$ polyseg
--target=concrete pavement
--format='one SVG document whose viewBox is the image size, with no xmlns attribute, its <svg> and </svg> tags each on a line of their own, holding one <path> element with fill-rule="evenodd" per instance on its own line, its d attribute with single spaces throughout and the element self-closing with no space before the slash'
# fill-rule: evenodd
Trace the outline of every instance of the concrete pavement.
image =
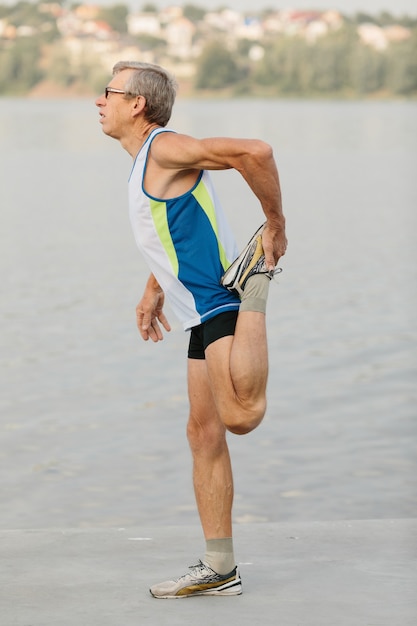
<svg viewBox="0 0 417 626">
<path fill-rule="evenodd" d="M 204 544 L 198 527 L 163 527 L 104 530 L 61 529 L 0 531 L 0 625 L 6 626 L 176 626 L 196 623 L 202 626 L 218 626 L 223 624 L 261 626 L 417 626 L 417 519 L 235 525 L 235 552 L 240 565 L 244 588 L 243 595 L 236 597 L 199 597 L 176 600 L 156 600 L 147 591 L 151 583 L 180 575 L 201 556 Z"/>
</svg>

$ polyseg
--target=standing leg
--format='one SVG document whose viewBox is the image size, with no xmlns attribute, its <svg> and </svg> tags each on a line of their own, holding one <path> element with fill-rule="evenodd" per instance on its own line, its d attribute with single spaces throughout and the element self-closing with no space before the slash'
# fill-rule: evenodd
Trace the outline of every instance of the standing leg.
<svg viewBox="0 0 417 626">
<path fill-rule="evenodd" d="M 181 577 L 155 585 L 150 590 L 154 597 L 164 598 L 199 594 L 232 595 L 241 594 L 241 581 L 238 569 L 235 564 L 232 536 L 233 477 L 226 437 L 226 428 L 240 434 L 251 431 L 262 419 L 265 409 L 265 393 L 268 370 L 265 321 L 265 314 L 257 311 L 240 311 L 234 335 L 222 337 L 209 345 L 205 351 L 205 359 L 188 358 L 188 389 L 190 405 L 190 414 L 187 429 L 187 434 L 193 458 L 193 480 L 196 500 L 202 527 L 206 542 L 206 552 L 202 563 L 190 568 L 190 572 Z"/>
<path fill-rule="evenodd" d="M 226 440 L 226 429 L 219 417 L 212 394 L 205 360 L 188 359 L 188 383 L 190 406 L 190 415 L 187 430 L 187 434 L 193 458 L 193 478 L 196 500 L 203 530 L 206 540 L 232 536 L 232 522 L 233 480 L 229 452 Z"/>
<path fill-rule="evenodd" d="M 206 542 L 206 552 L 202 562 L 189 568 L 189 572 L 180 577 L 160 583 L 151 587 L 150 591 L 153 596 L 159 598 L 183 597 L 193 595 L 239 595 L 242 591 L 240 575 L 234 559 L 232 533 L 233 480 L 229 452 L 226 440 L 226 429 L 219 417 L 212 394 L 205 359 L 188 359 L 188 379 L 190 406 L 190 415 L 187 430 L 188 438 L 193 458 L 193 477 L 196 501 Z"/>
</svg>

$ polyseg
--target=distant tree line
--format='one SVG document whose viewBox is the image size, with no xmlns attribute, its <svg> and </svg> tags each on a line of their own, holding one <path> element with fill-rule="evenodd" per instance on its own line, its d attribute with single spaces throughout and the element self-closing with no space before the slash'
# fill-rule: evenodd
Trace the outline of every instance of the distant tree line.
<svg viewBox="0 0 417 626">
<path fill-rule="evenodd" d="M 303 97 L 321 96 L 360 97 L 378 94 L 389 96 L 415 97 L 417 93 L 417 22 L 407 17 L 397 21 L 411 29 L 411 37 L 405 41 L 392 43 L 382 52 L 360 43 L 356 30 L 358 24 L 371 21 L 381 26 L 392 24 L 394 20 L 389 14 L 383 13 L 377 18 L 362 14 L 345 20 L 343 27 L 310 43 L 301 37 L 277 36 L 264 37 L 260 42 L 239 40 L 233 48 L 225 36 L 221 34 L 205 42 L 202 53 L 195 61 L 194 87 L 196 91 L 220 92 L 230 95 L 294 96 Z M 0 94 L 24 95 L 43 79 L 67 87 L 76 84 L 82 89 L 93 91 L 100 89 L 109 76 L 98 60 L 90 55 L 80 59 L 76 68 L 70 61 L 69 52 L 63 47 L 54 16 L 39 11 L 39 4 L 22 0 L 13 6 L 0 4 L 0 16 L 15 26 L 33 27 L 34 33 L 12 39 L 0 38 Z M 119 4 L 101 9 L 101 17 L 122 37 L 126 36 L 128 8 Z M 144 36 L 138 42 L 140 47 L 154 50 L 157 62 L 163 62 L 166 52 L 163 40 Z M 184 13 L 190 19 L 197 22 L 204 16 L 204 10 L 191 4 L 184 7 Z M 153 4 L 143 6 L 146 11 L 157 11 Z M 249 54 L 257 45 L 260 53 L 256 56 Z"/>
<path fill-rule="evenodd" d="M 298 37 L 286 37 L 263 43 L 264 56 L 255 62 L 248 61 L 248 56 L 239 50 L 232 52 L 218 41 L 208 43 L 197 63 L 196 82 L 197 89 L 219 89 L 232 86 L 236 93 L 307 96 L 367 96 L 375 93 L 406 97 L 417 96 L 417 30 L 413 31 L 412 37 L 406 41 L 390 44 L 386 50 L 379 51 L 360 43 L 354 29 L 348 25 L 342 29 L 320 38 L 313 45 Z M 239 46 L 244 49 L 244 41 Z"/>
</svg>

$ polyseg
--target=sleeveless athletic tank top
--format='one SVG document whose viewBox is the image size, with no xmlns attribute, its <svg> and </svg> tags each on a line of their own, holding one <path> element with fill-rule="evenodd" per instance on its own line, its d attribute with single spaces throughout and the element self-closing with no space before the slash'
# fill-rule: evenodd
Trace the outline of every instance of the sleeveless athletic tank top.
<svg viewBox="0 0 417 626">
<path fill-rule="evenodd" d="M 171 199 L 160 199 L 149 195 L 145 190 L 143 184 L 149 150 L 156 135 L 161 132 L 174 132 L 164 128 L 157 128 L 149 136 L 136 157 L 129 179 L 129 215 L 136 242 L 148 266 L 163 290 L 173 311 L 182 323 L 185 331 L 196 326 L 222 312 L 239 309 L 240 299 L 220 284 L 221 276 L 238 254 L 236 243 L 214 190 L 208 171 L 202 170 L 193 188 L 182 195 Z"/>
</svg>

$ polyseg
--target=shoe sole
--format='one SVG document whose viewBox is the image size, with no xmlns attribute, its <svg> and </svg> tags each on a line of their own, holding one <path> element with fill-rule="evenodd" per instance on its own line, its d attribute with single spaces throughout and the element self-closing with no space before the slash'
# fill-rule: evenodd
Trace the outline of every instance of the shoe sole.
<svg viewBox="0 0 417 626">
<path fill-rule="evenodd" d="M 213 589 L 197 591 L 190 593 L 185 593 L 181 595 L 155 595 L 151 592 L 150 592 L 153 597 L 157 599 L 175 599 L 188 598 L 196 596 L 234 596 L 242 594 L 242 587 L 240 583 L 237 585 L 235 582 L 232 587 L 221 589 Z"/>
</svg>

